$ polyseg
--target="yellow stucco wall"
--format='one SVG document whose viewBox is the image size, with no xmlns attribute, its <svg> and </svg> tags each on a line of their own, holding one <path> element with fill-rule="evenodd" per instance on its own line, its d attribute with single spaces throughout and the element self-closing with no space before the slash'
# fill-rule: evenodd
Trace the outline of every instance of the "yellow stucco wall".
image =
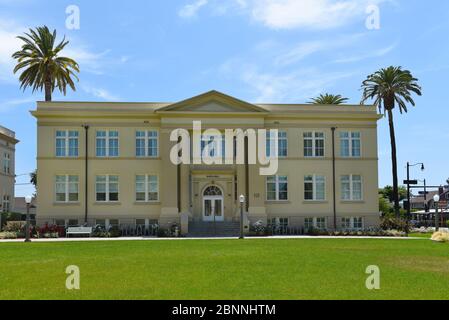
<svg viewBox="0 0 449 320">
<path fill-rule="evenodd" d="M 89 223 L 94 223 L 94 219 L 119 219 L 121 223 L 131 224 L 137 219 L 158 220 L 162 223 L 177 222 L 181 213 L 187 213 L 191 219 L 202 219 L 202 190 L 210 184 L 217 184 L 224 190 L 225 218 L 230 221 L 238 219 L 238 204 L 234 196 L 245 193 L 245 166 L 227 166 L 203 167 L 183 165 L 181 169 L 181 206 L 178 211 L 177 188 L 177 168 L 169 161 L 169 154 L 174 143 L 169 141 L 170 132 L 177 128 L 192 129 L 192 121 L 202 120 L 203 129 L 254 128 L 278 129 L 288 132 L 288 157 L 280 160 L 278 175 L 288 175 L 288 186 L 289 200 L 284 202 L 266 202 L 266 177 L 258 175 L 259 166 L 250 166 L 248 218 L 253 222 L 259 219 L 290 217 L 291 224 L 302 225 L 305 217 L 328 217 L 330 226 L 333 213 L 332 170 L 332 127 L 336 127 L 336 204 L 338 217 L 364 217 L 366 226 L 378 225 L 379 216 L 377 191 L 378 185 L 377 122 L 379 118 L 374 107 L 357 106 L 263 105 L 253 106 L 214 94 L 178 104 L 75 103 L 40 103 L 33 113 L 37 119 L 38 141 L 38 223 L 52 222 L 56 219 L 78 219 L 83 222 L 85 211 L 84 177 L 85 163 L 85 135 L 84 124 L 89 124 L 89 154 L 88 199 Z M 118 158 L 95 158 L 95 131 L 109 129 L 118 130 L 120 142 L 120 154 Z M 79 175 L 79 199 L 78 203 L 62 204 L 55 202 L 55 178 L 57 174 Z M 95 175 L 119 175 L 120 198 L 118 203 L 95 203 Z M 150 129 L 159 130 L 159 158 L 136 158 L 135 153 L 135 131 Z M 159 179 L 159 201 L 154 203 L 135 203 L 135 176 L 141 174 L 157 175 Z M 55 158 L 55 135 L 57 130 L 79 130 L 79 156 L 75 158 Z M 359 174 L 363 179 L 363 200 L 355 202 L 341 202 L 340 175 Z M 325 133 L 325 158 L 303 158 L 303 132 L 318 131 Z M 304 176 L 310 174 L 326 176 L 326 200 L 318 202 L 304 201 Z M 361 158 L 340 158 L 339 131 L 356 131 L 361 133 Z"/>
</svg>

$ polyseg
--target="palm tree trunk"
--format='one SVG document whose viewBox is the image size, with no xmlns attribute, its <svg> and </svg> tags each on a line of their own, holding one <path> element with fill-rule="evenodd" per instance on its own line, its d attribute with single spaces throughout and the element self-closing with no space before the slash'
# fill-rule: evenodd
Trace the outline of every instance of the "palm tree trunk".
<svg viewBox="0 0 449 320">
<path fill-rule="evenodd" d="M 397 151 L 395 135 L 394 118 L 392 109 L 388 109 L 388 118 L 390 131 L 391 147 L 392 166 L 393 184 L 393 190 L 394 210 L 397 218 L 399 218 L 400 214 L 399 195 L 398 177 L 397 162 Z"/>
<path fill-rule="evenodd" d="M 45 101 L 48 102 L 52 101 L 52 97 L 51 82 L 47 81 L 45 83 Z"/>
</svg>

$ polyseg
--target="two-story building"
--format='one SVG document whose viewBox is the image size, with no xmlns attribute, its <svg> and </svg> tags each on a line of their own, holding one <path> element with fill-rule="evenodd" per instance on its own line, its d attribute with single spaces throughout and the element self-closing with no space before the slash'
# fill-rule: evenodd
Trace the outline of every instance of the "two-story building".
<svg viewBox="0 0 449 320">
<path fill-rule="evenodd" d="M 0 127 L 0 199 L 0 212 L 10 212 L 14 206 L 14 202 L 15 172 L 15 146 L 19 141 L 15 138 L 15 134 L 13 131 L 1 126 Z"/>
<path fill-rule="evenodd" d="M 37 118 L 38 144 L 38 187 L 37 222 L 64 225 L 116 225 L 125 224 L 148 225 L 155 222 L 165 226 L 174 223 L 181 223 L 183 232 L 187 232 L 189 223 L 225 222 L 240 221 L 240 194 L 245 196 L 245 220 L 251 223 L 277 221 L 284 225 L 311 227 L 326 229 L 360 229 L 379 225 L 378 184 L 377 122 L 379 118 L 375 107 L 356 105 L 331 106 L 288 104 L 252 104 L 215 91 L 212 91 L 177 103 L 108 103 L 86 102 L 37 102 L 37 109 L 31 113 Z M 203 130 L 214 128 L 224 135 L 225 130 L 278 129 L 278 170 L 274 175 L 266 176 L 260 174 L 261 163 L 249 164 L 249 152 L 255 141 L 244 138 L 245 162 L 238 164 L 173 163 L 173 148 L 179 141 L 170 138 L 179 128 L 193 136 L 193 123 L 200 121 Z M 205 132 L 191 147 L 196 143 L 202 152 L 213 139 Z M 237 149 L 235 140 L 230 145 Z M 229 145 L 223 142 L 224 151 Z"/>
</svg>

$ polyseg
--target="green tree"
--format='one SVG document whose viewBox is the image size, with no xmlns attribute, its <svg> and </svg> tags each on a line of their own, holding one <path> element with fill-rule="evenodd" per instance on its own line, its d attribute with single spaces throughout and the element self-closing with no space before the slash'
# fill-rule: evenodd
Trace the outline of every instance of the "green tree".
<svg viewBox="0 0 449 320">
<path fill-rule="evenodd" d="M 374 100 L 374 105 L 376 105 L 381 113 L 387 114 L 389 123 L 392 161 L 393 193 L 395 215 L 399 217 L 400 213 L 399 198 L 399 189 L 397 163 L 397 148 L 395 135 L 394 118 L 393 111 L 397 105 L 401 114 L 408 111 L 407 104 L 408 103 L 415 107 L 415 103 L 412 97 L 413 93 L 419 96 L 422 96 L 421 88 L 418 84 L 418 79 L 414 78 L 410 71 L 404 70 L 400 67 L 389 66 L 391 67 L 382 69 L 368 76 L 362 84 L 363 93 L 362 98 L 362 104 L 369 100 Z"/>
<path fill-rule="evenodd" d="M 21 83 L 21 89 L 25 90 L 27 87 L 31 87 L 33 92 L 37 90 L 41 91 L 45 90 L 45 101 L 51 101 L 53 92 L 57 87 L 60 92 L 66 95 L 66 90 L 68 85 L 72 90 L 76 90 L 73 78 L 78 81 L 78 77 L 74 72 L 79 73 L 79 65 L 73 60 L 67 57 L 59 56 L 61 52 L 69 42 L 64 39 L 55 46 L 57 33 L 55 29 L 52 34 L 47 26 L 37 27 L 36 30 L 31 29 L 23 36 L 16 37 L 23 41 L 22 49 L 11 56 L 18 61 L 14 69 L 14 74 L 22 70 L 19 79 Z"/>
<path fill-rule="evenodd" d="M 310 102 L 309 103 L 317 105 L 338 105 L 346 103 L 349 99 L 345 98 L 340 95 L 335 95 L 326 93 L 325 95 L 321 94 L 317 97 L 316 98 L 312 98 Z"/>
<path fill-rule="evenodd" d="M 379 190 L 379 194 L 390 201 L 390 202 L 394 202 L 394 191 L 392 186 L 387 186 Z M 403 200 L 407 198 L 407 188 L 404 186 L 400 186 L 398 187 L 399 201 Z"/>
<path fill-rule="evenodd" d="M 379 211 L 383 214 L 381 215 L 386 216 L 393 212 L 393 209 L 390 203 L 387 198 L 386 198 L 381 195 L 379 195 Z"/>
</svg>

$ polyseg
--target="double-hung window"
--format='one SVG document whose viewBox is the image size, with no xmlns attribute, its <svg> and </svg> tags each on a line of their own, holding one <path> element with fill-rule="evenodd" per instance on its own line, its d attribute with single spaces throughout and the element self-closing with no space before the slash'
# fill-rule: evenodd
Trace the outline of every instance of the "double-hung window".
<svg viewBox="0 0 449 320">
<path fill-rule="evenodd" d="M 362 184 L 362 177 L 359 175 L 343 175 L 341 178 L 341 199 L 345 201 L 360 201 L 363 199 Z"/>
<path fill-rule="evenodd" d="M 322 132 L 306 132 L 303 134 L 304 142 L 304 157 L 324 157 L 325 153 L 325 134 Z"/>
<path fill-rule="evenodd" d="M 203 135 L 201 138 L 201 155 L 202 159 L 208 158 L 213 159 L 225 159 L 225 153 L 226 145 L 225 136 Z"/>
<path fill-rule="evenodd" d="M 288 155 L 288 136 L 286 131 L 278 131 L 278 135 L 277 139 L 278 145 L 278 154 L 277 156 L 281 158 L 286 158 Z M 276 139 L 276 136 L 269 130 L 267 130 L 266 141 L 266 154 L 267 158 L 270 158 L 275 157 L 275 143 L 274 139 Z"/>
<path fill-rule="evenodd" d="M 96 131 L 96 157 L 119 157 L 119 135 L 118 131 L 109 130 L 111 131 Z"/>
<path fill-rule="evenodd" d="M 147 131 L 136 131 L 136 157 L 150 157 L 154 158 L 158 157 L 159 153 L 159 132 L 156 130 L 151 130 Z"/>
<path fill-rule="evenodd" d="M 79 131 L 61 130 L 57 130 L 56 133 L 56 157 L 78 157 L 79 153 Z"/>
<path fill-rule="evenodd" d="M 271 176 L 266 178 L 266 195 L 267 201 L 287 201 L 288 199 L 288 177 L 286 176 Z"/>
<path fill-rule="evenodd" d="M 9 153 L 4 153 L 3 158 L 3 172 L 6 174 L 11 174 L 11 157 Z"/>
<path fill-rule="evenodd" d="M 101 175 L 96 177 L 96 202 L 119 202 L 119 177 L 115 175 Z"/>
<path fill-rule="evenodd" d="M 340 132 L 340 142 L 341 156 L 344 157 L 355 157 L 353 158 L 361 157 L 361 133 L 359 132 Z"/>
<path fill-rule="evenodd" d="M 75 175 L 57 175 L 55 181 L 56 198 L 56 202 L 66 203 L 71 202 L 77 202 L 79 199 L 79 177 Z"/>
<path fill-rule="evenodd" d="M 341 225 L 342 229 L 347 230 L 362 230 L 363 228 L 363 218 L 359 217 L 343 217 L 342 219 L 342 223 Z"/>
<path fill-rule="evenodd" d="M 304 177 L 304 199 L 307 201 L 324 201 L 325 199 L 325 178 L 324 176 L 316 175 L 308 175 Z"/>
<path fill-rule="evenodd" d="M 155 202 L 159 200 L 159 191 L 158 176 L 152 175 L 136 175 L 136 202 Z"/>
<path fill-rule="evenodd" d="M 3 195 L 2 202 L 2 211 L 5 213 L 9 212 L 11 210 L 10 205 L 10 201 L 11 199 L 9 195 Z"/>
<path fill-rule="evenodd" d="M 327 228 L 327 219 L 324 217 L 318 217 L 314 218 L 310 217 L 311 218 L 305 218 L 305 220 L 304 227 L 306 231 L 309 230 L 313 229 L 326 230 Z"/>
</svg>

